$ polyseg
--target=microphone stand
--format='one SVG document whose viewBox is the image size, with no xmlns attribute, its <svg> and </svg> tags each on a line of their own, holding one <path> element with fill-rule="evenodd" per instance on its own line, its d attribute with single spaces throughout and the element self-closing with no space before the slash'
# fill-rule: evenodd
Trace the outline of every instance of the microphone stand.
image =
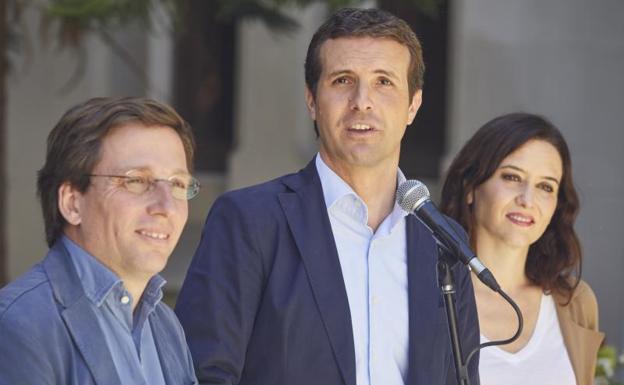
<svg viewBox="0 0 624 385">
<path fill-rule="evenodd" d="M 491 346 L 495 346 L 508 344 L 516 340 L 520 335 L 523 329 L 523 319 L 521 311 L 515 302 L 499 287 L 497 291 L 512 307 L 516 313 L 518 320 L 518 327 L 516 333 L 510 338 L 503 340 L 492 341 L 480 344 L 469 353 L 465 360 L 462 353 L 461 342 L 457 327 L 457 314 L 455 304 L 455 282 L 451 267 L 457 262 L 449 250 L 439 244 L 438 247 L 438 280 L 442 295 L 444 299 L 453 356 L 457 383 L 459 385 L 469 385 L 468 364 L 473 357 L 480 349 Z"/>
<path fill-rule="evenodd" d="M 467 365 L 463 357 L 461 346 L 461 342 L 457 327 L 457 315 L 455 305 L 455 281 L 451 270 L 452 262 L 445 255 L 446 253 L 441 249 L 439 250 L 438 271 L 438 280 L 442 295 L 444 299 L 447 318 L 454 360 L 455 372 L 458 385 L 469 385 L 469 379 Z"/>
</svg>

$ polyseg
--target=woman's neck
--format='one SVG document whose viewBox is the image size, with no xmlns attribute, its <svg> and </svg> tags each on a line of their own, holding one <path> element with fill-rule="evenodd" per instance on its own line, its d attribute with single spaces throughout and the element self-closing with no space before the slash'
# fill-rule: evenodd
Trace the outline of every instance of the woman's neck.
<svg viewBox="0 0 624 385">
<path fill-rule="evenodd" d="M 476 251 L 479 258 L 488 269 L 492 272 L 502 289 L 508 292 L 514 292 L 532 285 L 525 273 L 525 267 L 528 254 L 528 248 L 516 248 L 497 242 L 478 241 L 476 244 Z"/>
</svg>

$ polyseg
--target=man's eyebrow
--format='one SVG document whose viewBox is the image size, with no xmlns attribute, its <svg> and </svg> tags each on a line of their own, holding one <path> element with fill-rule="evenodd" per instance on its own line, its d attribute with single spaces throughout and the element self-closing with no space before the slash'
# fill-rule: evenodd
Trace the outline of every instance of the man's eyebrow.
<svg viewBox="0 0 624 385">
<path fill-rule="evenodd" d="M 378 69 L 374 71 L 374 73 L 379 74 L 381 74 L 395 79 L 399 79 L 398 78 L 397 74 L 393 71 L 386 70 L 382 69 Z"/>
<path fill-rule="evenodd" d="M 353 71 L 345 69 L 341 69 L 332 72 L 328 74 L 328 77 L 336 77 L 342 75 L 352 74 L 353 72 Z"/>
<path fill-rule="evenodd" d="M 328 74 L 328 77 L 333 78 L 331 77 L 336 77 L 342 75 L 348 75 L 353 74 L 353 70 L 343 69 L 339 69 Z M 383 75 L 396 79 L 398 78 L 397 74 L 394 71 L 382 69 L 377 69 L 372 72 L 374 73 Z"/>
<path fill-rule="evenodd" d="M 512 169 L 526 174 L 526 171 L 523 169 L 514 165 L 508 164 L 510 165 L 503 165 L 498 168 L 501 169 Z M 543 179 L 546 179 L 555 182 L 556 184 L 560 184 L 560 182 L 557 178 L 550 176 L 542 176 Z"/>
<path fill-rule="evenodd" d="M 137 172 L 141 172 L 154 174 L 149 166 L 129 166 L 127 167 L 120 167 L 113 170 L 113 172 L 123 174 L 125 174 L 132 171 Z M 171 175 L 175 175 L 186 174 L 190 175 L 190 172 L 185 169 L 179 168 L 172 170 Z"/>
</svg>

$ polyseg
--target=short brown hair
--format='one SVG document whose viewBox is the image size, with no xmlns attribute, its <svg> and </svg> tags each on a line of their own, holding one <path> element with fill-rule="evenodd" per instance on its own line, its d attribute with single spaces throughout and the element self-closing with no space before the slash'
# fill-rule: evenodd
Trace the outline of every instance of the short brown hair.
<svg viewBox="0 0 624 385">
<path fill-rule="evenodd" d="M 530 246 L 524 272 L 529 280 L 547 292 L 553 291 L 563 295 L 569 299 L 578 283 L 581 275 L 581 248 L 579 240 L 574 229 L 574 223 L 580 207 L 579 200 L 573 182 L 570 152 L 562 134 L 551 122 L 541 116 L 525 113 L 512 113 L 495 118 L 483 125 L 463 147 L 453 161 L 448 171 L 442 190 L 441 208 L 443 212 L 459 222 L 471 234 L 473 219 L 471 207 L 467 202 L 467 195 L 480 185 L 485 182 L 495 173 L 503 159 L 530 140 L 541 140 L 552 144 L 558 152 L 562 161 L 563 172 L 558 195 L 557 206 L 549 224 L 539 239 Z"/>
<path fill-rule="evenodd" d="M 416 91 L 422 89 L 425 67 L 422 56 L 422 50 L 420 42 L 410 26 L 403 20 L 386 11 L 374 9 L 343 8 L 332 15 L 316 32 L 312 38 L 308 48 L 305 64 L 305 79 L 308 88 L 316 97 L 317 85 L 322 69 L 320 54 L 320 49 L 323 43 L 329 39 L 334 39 L 348 37 L 362 37 L 385 38 L 391 39 L 407 47 L 410 54 L 410 61 L 408 69 L 408 86 L 410 100 L 414 95 Z"/>
<path fill-rule="evenodd" d="M 100 151 L 103 140 L 111 129 L 130 123 L 138 122 L 146 126 L 166 126 L 172 128 L 179 135 L 184 147 L 188 170 L 192 170 L 194 150 L 194 138 L 189 124 L 172 108 L 165 104 L 146 98 L 128 97 L 124 98 L 94 98 L 73 107 L 66 112 L 49 134 L 47 141 L 47 150 L 45 164 L 38 173 L 37 190 L 42 208 L 47 242 L 50 248 L 62 234 L 67 223 L 58 208 L 58 190 L 62 184 L 68 182 L 82 192 L 86 191 L 90 184 L 89 175 L 100 159 Z"/>
</svg>

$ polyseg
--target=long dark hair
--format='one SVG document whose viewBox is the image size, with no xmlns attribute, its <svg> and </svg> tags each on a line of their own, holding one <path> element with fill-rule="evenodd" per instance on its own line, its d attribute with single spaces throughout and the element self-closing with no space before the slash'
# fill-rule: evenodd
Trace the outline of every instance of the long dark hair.
<svg viewBox="0 0 624 385">
<path fill-rule="evenodd" d="M 558 195 L 557 207 L 549 224 L 540 238 L 529 247 L 525 273 L 530 281 L 539 286 L 546 292 L 554 292 L 563 296 L 569 300 L 580 279 L 582 266 L 580 242 L 574 229 L 574 222 L 579 210 L 579 199 L 573 184 L 570 154 L 565 140 L 560 132 L 551 122 L 540 116 L 524 113 L 512 113 L 495 118 L 481 127 L 460 151 L 451 164 L 442 191 L 441 208 L 443 212 L 458 221 L 471 235 L 473 220 L 471 208 L 467 203 L 467 195 L 491 177 L 499 166 L 503 159 L 530 140 L 543 140 L 553 145 L 557 150 L 562 160 L 563 172 Z"/>
</svg>

